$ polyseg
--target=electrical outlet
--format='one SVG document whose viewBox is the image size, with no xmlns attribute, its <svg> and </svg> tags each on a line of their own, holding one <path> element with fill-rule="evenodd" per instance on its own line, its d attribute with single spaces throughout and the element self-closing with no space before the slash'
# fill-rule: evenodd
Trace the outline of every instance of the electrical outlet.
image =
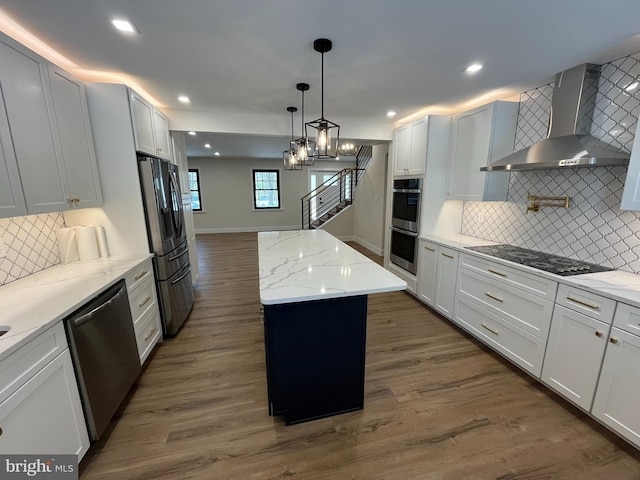
<svg viewBox="0 0 640 480">
<path fill-rule="evenodd" d="M 484 212 L 479 212 L 477 216 L 477 219 L 478 223 L 482 223 L 484 222 L 484 218 L 485 216 Z"/>
</svg>

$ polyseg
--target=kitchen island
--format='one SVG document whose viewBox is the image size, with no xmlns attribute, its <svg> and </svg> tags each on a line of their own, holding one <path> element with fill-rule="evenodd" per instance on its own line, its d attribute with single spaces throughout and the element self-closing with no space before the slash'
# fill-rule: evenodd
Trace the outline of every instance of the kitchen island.
<svg viewBox="0 0 640 480">
<path fill-rule="evenodd" d="M 300 231 L 262 232 L 258 234 L 260 293 L 264 321 L 269 410 L 270 415 L 284 415 L 287 425 L 361 409 L 364 405 L 364 394 L 367 300 L 369 294 L 396 291 L 406 289 L 406 283 L 382 267 L 323 230 L 304 230 Z"/>
</svg>

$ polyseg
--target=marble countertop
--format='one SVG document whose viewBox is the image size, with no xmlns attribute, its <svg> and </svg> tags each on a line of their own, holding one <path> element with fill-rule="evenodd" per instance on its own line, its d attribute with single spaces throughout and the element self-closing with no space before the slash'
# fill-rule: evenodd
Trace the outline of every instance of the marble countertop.
<svg viewBox="0 0 640 480">
<path fill-rule="evenodd" d="M 369 294 L 402 290 L 407 288 L 406 282 L 323 230 L 303 230 L 295 231 L 260 232 L 258 238 L 260 294 L 261 302 L 266 305 L 298 302 Z"/>
<path fill-rule="evenodd" d="M 561 276 L 523 265 L 469 250 L 465 250 L 464 247 L 471 246 L 494 245 L 499 243 L 463 235 L 439 236 L 426 235 L 419 238 L 445 246 L 457 249 L 465 253 L 483 257 L 502 264 L 509 266 L 568 285 L 580 288 L 640 308 L 640 275 L 620 270 L 567 276 Z"/>
<path fill-rule="evenodd" d="M 141 263 L 153 255 L 130 258 L 113 258 L 56 265 L 0 287 L 0 327 L 11 327 L 9 331 L 0 337 L 0 361 L 40 333 L 63 319 L 106 288 L 112 285 Z"/>
</svg>

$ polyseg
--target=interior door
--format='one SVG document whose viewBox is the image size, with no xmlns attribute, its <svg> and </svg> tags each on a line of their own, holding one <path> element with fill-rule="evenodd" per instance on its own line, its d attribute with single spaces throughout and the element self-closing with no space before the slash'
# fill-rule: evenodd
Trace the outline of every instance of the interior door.
<svg viewBox="0 0 640 480">
<path fill-rule="evenodd" d="M 336 177 L 334 182 L 328 185 L 325 185 L 323 189 L 318 191 L 318 195 L 313 196 L 310 201 L 310 215 L 311 221 L 313 221 L 325 214 L 329 210 L 330 206 L 326 200 L 327 196 L 331 195 L 334 189 L 339 188 L 338 181 L 338 177 Z M 309 173 L 309 191 L 311 192 L 315 190 L 333 177 L 337 175 L 340 171 L 323 171 L 311 170 Z M 323 201 L 323 193 L 325 196 Z"/>
</svg>

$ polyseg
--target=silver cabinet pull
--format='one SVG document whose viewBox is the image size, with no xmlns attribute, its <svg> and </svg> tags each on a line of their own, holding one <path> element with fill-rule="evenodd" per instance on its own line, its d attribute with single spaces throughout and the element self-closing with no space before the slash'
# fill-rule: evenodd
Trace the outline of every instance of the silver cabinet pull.
<svg viewBox="0 0 640 480">
<path fill-rule="evenodd" d="M 491 268 L 488 269 L 489 272 L 503 277 L 507 277 L 507 274 L 502 272 L 497 271 Z"/>
<path fill-rule="evenodd" d="M 451 255 L 445 253 L 441 253 L 441 255 L 445 256 L 445 257 L 453 259 L 454 257 L 455 256 Z"/>
<path fill-rule="evenodd" d="M 137 281 L 147 274 L 148 272 L 149 271 L 144 271 L 134 277 L 134 280 Z"/>
<path fill-rule="evenodd" d="M 152 298 L 153 297 L 146 297 L 144 301 L 143 302 L 139 304 L 139 308 L 141 308 L 149 302 Z"/>
<path fill-rule="evenodd" d="M 261 305 L 259 309 L 260 320 L 261 324 L 264 324 L 264 305 Z"/>
<path fill-rule="evenodd" d="M 619 342 L 620 341 L 616 338 L 611 338 L 609 339 L 610 343 L 614 344 L 618 344 Z"/>
<path fill-rule="evenodd" d="M 597 331 L 595 331 L 595 335 L 598 337 L 602 337 L 603 336 L 603 332 Z"/>
<path fill-rule="evenodd" d="M 588 303 L 582 301 L 571 296 L 567 296 L 566 299 L 570 301 L 589 308 L 594 310 L 598 310 L 600 308 L 599 305 L 595 305 Z"/>
<path fill-rule="evenodd" d="M 149 340 L 155 333 L 157 330 L 157 328 L 155 327 L 149 332 L 148 336 L 146 336 L 144 340 L 145 342 Z"/>
<path fill-rule="evenodd" d="M 505 301 L 501 298 L 495 296 L 489 293 L 485 293 L 486 296 L 499 302 L 503 302 Z"/>
<path fill-rule="evenodd" d="M 481 326 L 492 333 L 496 335 L 500 334 L 499 333 L 498 330 L 495 330 L 488 326 L 487 324 L 483 323 L 482 322 Z"/>
<path fill-rule="evenodd" d="M 435 249 L 430 247 L 424 246 L 424 250 L 425 249 L 429 251 L 435 251 Z"/>
</svg>

